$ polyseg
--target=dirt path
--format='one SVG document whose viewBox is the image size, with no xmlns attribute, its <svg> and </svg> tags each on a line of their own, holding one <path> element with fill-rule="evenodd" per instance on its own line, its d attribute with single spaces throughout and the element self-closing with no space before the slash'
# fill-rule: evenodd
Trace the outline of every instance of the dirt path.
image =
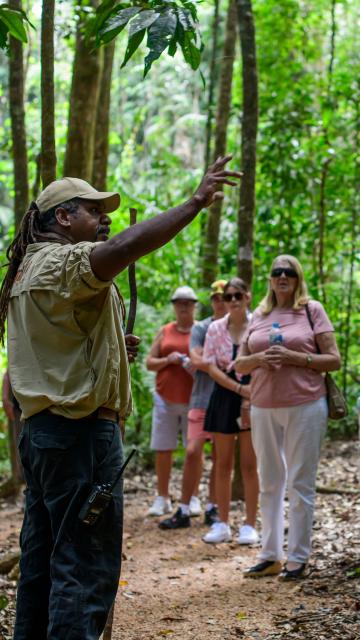
<svg viewBox="0 0 360 640">
<path fill-rule="evenodd" d="M 126 480 L 126 510 L 122 574 L 116 603 L 112 640 L 149 640 L 167 637 L 178 640 L 224 640 L 234 638 L 278 638 L 330 640 L 334 639 L 353 640 L 360 638 L 359 610 L 360 606 L 359 573 L 360 543 L 360 494 L 350 493 L 360 489 L 358 471 L 359 443 L 327 443 L 323 454 L 318 484 L 344 493 L 319 493 L 317 499 L 316 522 L 314 528 L 314 552 L 309 577 L 298 583 L 282 583 L 275 578 L 255 580 L 243 579 L 243 570 L 255 562 L 257 549 L 240 547 L 236 544 L 207 545 L 200 541 L 206 530 L 201 518 L 192 518 L 192 528 L 178 531 L 161 531 L 157 526 L 158 519 L 144 517 L 154 494 L 154 477 L 149 474 L 138 474 Z M 0 550 L 15 548 L 21 517 L 19 506 L 3 503 L 0 531 Z M 0 592 L 8 596 L 9 604 L 0 614 L 0 639 L 7 640 L 10 636 L 15 582 L 0 576 Z M 239 525 L 241 518 L 240 505 L 234 504 L 231 515 L 232 524 Z M 173 478 L 173 487 L 180 487 L 180 475 L 178 471 Z M 201 491 L 205 496 L 205 483 Z"/>
</svg>

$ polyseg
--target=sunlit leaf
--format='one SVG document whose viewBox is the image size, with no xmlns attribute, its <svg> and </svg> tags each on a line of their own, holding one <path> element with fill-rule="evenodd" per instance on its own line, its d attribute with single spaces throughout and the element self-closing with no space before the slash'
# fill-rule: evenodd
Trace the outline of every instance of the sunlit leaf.
<svg viewBox="0 0 360 640">
<path fill-rule="evenodd" d="M 155 20 L 161 15 L 154 10 L 143 10 L 131 21 L 130 26 L 129 33 L 129 37 L 133 36 L 139 31 L 146 29 L 152 25 Z"/>
<path fill-rule="evenodd" d="M 103 26 L 99 31 L 99 37 L 103 43 L 109 42 L 117 36 L 125 27 L 131 18 L 137 15 L 141 9 L 140 7 L 131 7 L 129 8 L 121 9 L 116 15 L 112 15 L 109 19 L 106 20 Z"/>
<path fill-rule="evenodd" d="M 26 31 L 23 24 L 23 16 L 17 11 L 10 9 L 6 7 L 0 7 L 0 20 L 5 24 L 9 31 L 10 35 L 21 41 L 26 44 L 27 38 Z"/>
</svg>

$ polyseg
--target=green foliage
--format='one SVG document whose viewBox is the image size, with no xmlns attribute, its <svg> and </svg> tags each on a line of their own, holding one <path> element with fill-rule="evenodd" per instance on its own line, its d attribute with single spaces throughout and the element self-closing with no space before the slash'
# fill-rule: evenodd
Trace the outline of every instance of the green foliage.
<svg viewBox="0 0 360 640">
<path fill-rule="evenodd" d="M 115 0 L 104 0 L 97 9 L 95 16 L 90 19 L 87 31 L 90 38 L 95 36 L 96 46 L 107 44 L 129 26 L 128 42 L 124 59 L 121 66 L 125 66 L 140 45 L 147 32 L 147 47 L 149 51 L 144 61 L 144 77 L 148 74 L 154 61 L 158 59 L 167 47 L 170 56 L 174 56 L 178 45 L 182 52 L 185 60 L 194 71 L 200 66 L 202 45 L 197 28 L 198 18 L 196 4 L 187 0 L 151 0 L 147 2 L 138 1 L 118 3 Z"/>
<path fill-rule="evenodd" d="M 7 3 L 3 4 L 0 4 L 0 49 L 8 49 L 8 37 L 9 35 L 22 42 L 27 44 L 27 35 L 24 23 L 32 26 L 27 17 L 24 11 L 11 8 Z"/>
</svg>

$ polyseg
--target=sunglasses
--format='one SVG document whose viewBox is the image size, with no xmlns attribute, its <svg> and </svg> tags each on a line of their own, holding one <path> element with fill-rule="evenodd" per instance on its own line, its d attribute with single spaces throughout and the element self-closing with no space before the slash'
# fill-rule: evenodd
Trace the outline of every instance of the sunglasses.
<svg viewBox="0 0 360 640">
<path fill-rule="evenodd" d="M 234 299 L 238 301 L 240 301 L 244 298 L 244 294 L 240 292 L 237 292 L 233 293 L 227 293 L 223 294 L 223 298 L 225 302 L 230 302 Z"/>
<path fill-rule="evenodd" d="M 271 272 L 271 277 L 276 278 L 280 277 L 283 273 L 284 275 L 290 278 L 297 278 L 298 276 L 296 271 L 292 268 L 282 268 L 278 267 L 280 268 L 274 268 Z"/>
</svg>

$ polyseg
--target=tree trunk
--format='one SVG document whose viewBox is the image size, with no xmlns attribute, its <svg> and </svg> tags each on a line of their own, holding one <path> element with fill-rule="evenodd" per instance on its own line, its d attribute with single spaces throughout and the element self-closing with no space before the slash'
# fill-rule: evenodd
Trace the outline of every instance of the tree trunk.
<svg viewBox="0 0 360 640">
<path fill-rule="evenodd" d="M 115 47 L 115 40 L 102 50 L 104 58 L 102 69 L 100 85 L 100 93 L 97 108 L 95 132 L 94 153 L 92 183 L 95 188 L 101 191 L 105 191 L 107 187 L 107 168 L 108 160 L 109 138 L 110 105 L 111 93 L 111 80 Z"/>
<path fill-rule="evenodd" d="M 217 73 L 217 68 L 216 59 L 218 51 L 218 36 L 220 20 L 219 15 L 219 0 L 214 0 L 214 14 L 212 28 L 212 34 L 211 55 L 209 73 L 207 111 L 207 117 L 205 131 L 204 171 L 205 173 L 210 163 L 212 134 L 213 125 L 214 95 Z M 205 233 L 207 216 L 206 211 L 203 210 L 200 214 L 200 238 L 205 238 Z M 201 268 L 203 256 L 203 244 L 200 242 L 199 251 L 199 275 L 200 279 L 199 284 L 201 287 Z"/>
<path fill-rule="evenodd" d="M 252 282 L 253 260 L 252 250 L 253 246 L 253 230 L 255 210 L 256 145 L 258 114 L 258 90 L 256 56 L 255 30 L 251 0 L 236 0 L 237 5 L 242 61 L 243 101 L 242 135 L 241 148 L 243 176 L 240 189 L 240 202 L 238 216 L 238 242 L 239 246 L 238 259 L 238 274 L 250 287 Z M 244 499 L 244 488 L 239 461 L 240 457 L 240 437 L 237 438 L 235 454 L 234 476 L 232 488 L 232 499 Z"/>
<path fill-rule="evenodd" d="M 75 53 L 71 91 L 67 142 L 64 165 L 63 175 L 77 177 L 91 182 L 93 171 L 93 167 L 95 132 L 96 115 L 99 93 L 102 57 L 99 49 L 91 50 L 91 46 L 87 43 L 83 32 L 84 20 L 80 16 L 77 28 Z M 92 0 L 90 4 L 96 8 L 97 2 Z"/>
<path fill-rule="evenodd" d="M 214 0 L 214 15 L 212 29 L 212 44 L 209 74 L 208 106 L 207 111 L 206 132 L 204 161 L 204 170 L 206 171 L 210 163 L 213 113 L 214 94 L 216 77 L 216 57 L 218 53 L 218 42 L 219 20 L 219 0 Z"/>
<path fill-rule="evenodd" d="M 22 218 L 28 207 L 29 201 L 28 169 L 27 158 L 26 135 L 24 100 L 24 78 L 23 55 L 23 46 L 20 41 L 10 36 L 9 82 L 9 105 L 11 122 L 12 140 L 12 148 L 14 171 L 14 196 L 15 229 L 17 230 L 20 224 Z M 9 4 L 11 8 L 21 10 L 22 6 L 21 0 L 10 0 Z"/>
<path fill-rule="evenodd" d="M 242 59 L 243 99 L 242 140 L 241 146 L 242 156 L 242 166 L 243 176 L 240 189 L 240 203 L 238 215 L 239 250 L 238 255 L 238 275 L 250 286 L 252 281 L 253 265 L 253 232 L 255 209 L 256 146 L 258 118 L 258 88 L 256 54 L 255 29 L 251 0 L 236 0 L 237 5 Z"/>
<path fill-rule="evenodd" d="M 220 73 L 220 83 L 217 110 L 215 136 L 214 154 L 213 155 L 214 160 L 219 156 L 224 155 L 226 151 L 227 131 L 229 117 L 231 104 L 233 68 L 235 54 L 236 32 L 236 6 L 234 0 L 230 0 L 228 10 L 223 55 Z M 217 270 L 219 235 L 222 206 L 222 200 L 218 200 L 209 208 L 203 256 L 202 283 L 204 287 L 208 287 L 215 278 Z"/>
<path fill-rule="evenodd" d="M 42 12 L 41 35 L 41 123 L 42 127 L 41 134 L 41 175 L 43 188 L 56 179 L 55 125 L 54 70 L 54 22 L 55 0 L 43 0 Z"/>
<path fill-rule="evenodd" d="M 318 287 L 321 301 L 326 305 L 325 272 L 324 265 L 325 259 L 326 233 L 326 219 L 327 215 L 326 196 L 327 179 L 329 174 L 330 165 L 333 159 L 333 156 L 326 156 L 322 162 L 320 181 L 319 208 L 318 221 L 319 227 L 318 250 L 318 262 L 319 278 Z M 333 71 L 335 56 L 336 17 L 336 4 L 337 0 L 332 0 L 331 11 L 330 55 L 330 59 L 328 69 L 328 78 L 327 91 L 325 99 L 325 108 L 328 110 L 336 110 L 332 96 L 332 91 Z M 323 126 L 323 132 L 324 138 L 327 148 L 331 147 L 329 136 L 328 126 Z"/>
</svg>

